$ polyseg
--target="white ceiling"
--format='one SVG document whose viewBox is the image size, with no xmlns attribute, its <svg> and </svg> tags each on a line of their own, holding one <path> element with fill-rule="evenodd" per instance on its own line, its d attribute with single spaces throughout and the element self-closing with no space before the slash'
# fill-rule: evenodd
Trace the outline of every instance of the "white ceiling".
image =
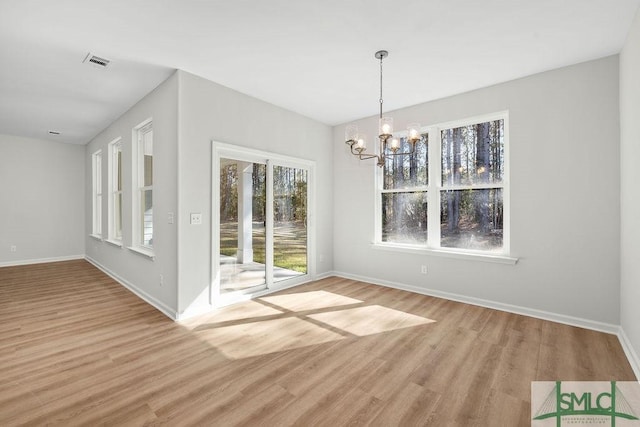
<svg viewBox="0 0 640 427">
<path fill-rule="evenodd" d="M 378 103 L 378 64 L 373 52 L 384 48 L 391 53 L 384 63 L 385 111 L 432 100 L 555 68 L 619 53 L 640 0 L 54 0 L 0 0 L 0 133 L 85 144 L 174 71 L 182 69 L 266 101 L 332 125 L 377 113 Z M 88 52 L 113 61 L 105 70 L 81 63 Z M 48 130 L 61 131 L 60 137 L 49 136 Z"/>
</svg>

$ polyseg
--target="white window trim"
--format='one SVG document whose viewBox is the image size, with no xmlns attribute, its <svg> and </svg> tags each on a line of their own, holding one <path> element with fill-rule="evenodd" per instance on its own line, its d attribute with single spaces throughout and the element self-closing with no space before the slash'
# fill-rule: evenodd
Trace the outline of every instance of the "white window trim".
<svg viewBox="0 0 640 427">
<path fill-rule="evenodd" d="M 377 243 L 373 242 L 371 246 L 375 249 L 412 254 L 420 254 L 430 256 L 459 259 L 465 260 L 480 261 L 503 264 L 509 264 L 513 265 L 517 263 L 518 258 L 487 252 L 483 252 L 451 248 L 434 249 L 423 246 L 403 244 L 397 244 L 385 242 Z"/>
<path fill-rule="evenodd" d="M 142 148 L 140 142 L 140 136 L 147 127 L 153 129 L 153 118 L 148 118 L 132 129 L 132 174 L 133 178 L 132 199 L 132 210 L 131 214 L 132 220 L 132 228 L 131 245 L 128 249 L 154 260 L 154 251 L 153 246 L 143 244 L 140 236 L 142 224 L 139 222 L 140 214 L 141 193 L 147 189 L 153 190 L 153 186 L 144 187 L 139 185 L 143 182 L 144 167 L 140 165 L 143 160 Z"/>
<path fill-rule="evenodd" d="M 427 191 L 428 218 L 440 218 L 440 192 L 445 189 L 463 189 L 472 188 L 476 189 L 486 187 L 481 185 L 470 186 L 466 185 L 452 186 L 441 185 L 441 130 L 503 119 L 504 123 L 504 175 L 501 185 L 487 185 L 486 188 L 502 188 L 503 194 L 503 247 L 499 252 L 440 247 L 440 227 L 429 227 L 426 245 L 416 245 L 386 242 L 382 242 L 382 194 L 395 191 L 382 189 L 383 181 L 383 173 L 382 168 L 375 168 L 375 215 L 374 220 L 375 228 L 374 233 L 375 239 L 372 243 L 372 248 L 399 252 L 429 255 L 468 260 L 472 260 L 510 264 L 514 264 L 519 260 L 510 254 L 510 191 L 509 179 L 510 175 L 509 148 L 509 111 L 503 111 L 422 127 L 422 132 L 429 134 L 428 146 L 429 186 L 412 188 L 411 191 Z"/>
<path fill-rule="evenodd" d="M 116 240 L 110 239 L 106 238 L 108 239 L 104 239 L 104 243 L 105 242 L 111 245 L 121 248 L 123 247 L 123 245 L 121 240 Z"/>
<path fill-rule="evenodd" d="M 98 150 L 92 154 L 92 225 L 91 236 L 102 241 L 102 150 Z"/>
<path fill-rule="evenodd" d="M 133 246 L 126 248 L 133 252 L 146 257 L 152 260 L 156 259 L 155 258 L 155 254 L 154 251 L 143 246 Z"/>
<path fill-rule="evenodd" d="M 108 156 L 109 160 L 108 171 L 108 183 L 109 187 L 108 202 L 108 230 L 106 242 L 122 248 L 122 229 L 120 238 L 115 236 L 115 199 L 119 193 L 122 201 L 123 190 L 117 190 L 116 186 L 117 168 L 117 160 L 115 156 L 116 147 L 118 147 L 121 154 L 120 167 L 122 170 L 122 138 L 118 137 L 108 144 Z M 121 225 L 123 217 L 122 204 L 121 202 L 120 211 L 120 217 Z"/>
</svg>

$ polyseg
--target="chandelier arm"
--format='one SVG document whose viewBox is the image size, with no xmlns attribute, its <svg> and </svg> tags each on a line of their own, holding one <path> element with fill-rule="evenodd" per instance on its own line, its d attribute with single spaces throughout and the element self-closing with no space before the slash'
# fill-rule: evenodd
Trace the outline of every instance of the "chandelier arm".
<svg viewBox="0 0 640 427">
<path fill-rule="evenodd" d="M 374 154 L 367 154 L 357 153 L 359 154 L 354 154 L 358 156 L 360 160 L 366 160 L 376 158 L 378 158 L 378 156 Z"/>
<path fill-rule="evenodd" d="M 378 157 L 377 155 L 373 154 L 364 153 L 361 151 L 356 150 L 358 149 L 354 149 L 355 141 L 351 140 L 350 141 L 346 141 L 346 142 L 350 147 L 351 154 L 355 156 L 359 157 L 360 160 L 364 160 Z"/>
<path fill-rule="evenodd" d="M 414 153 L 414 151 L 408 151 L 406 152 L 394 152 L 396 153 L 391 152 L 386 154 L 386 156 L 395 156 L 406 155 L 410 155 Z"/>
</svg>

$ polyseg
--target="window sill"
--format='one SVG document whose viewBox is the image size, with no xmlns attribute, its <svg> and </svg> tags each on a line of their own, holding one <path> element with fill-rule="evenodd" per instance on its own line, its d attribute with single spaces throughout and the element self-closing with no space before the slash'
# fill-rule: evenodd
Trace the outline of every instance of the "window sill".
<svg viewBox="0 0 640 427">
<path fill-rule="evenodd" d="M 505 255 L 458 251 L 439 249 L 432 249 L 414 246 L 384 243 L 371 243 L 374 249 L 424 255 L 466 260 L 514 265 L 518 262 L 518 258 L 510 257 Z"/>
<path fill-rule="evenodd" d="M 146 257 L 152 260 L 156 259 L 155 258 L 155 255 L 153 251 L 153 250 L 147 248 L 141 247 L 128 247 L 129 250 L 133 252 Z"/>
<path fill-rule="evenodd" d="M 103 241 L 102 236 L 100 235 L 92 234 L 88 235 L 94 239 L 101 241 Z"/>
<path fill-rule="evenodd" d="M 111 245 L 122 248 L 123 244 L 122 245 L 122 241 L 110 239 L 106 239 L 105 242 Z"/>
</svg>

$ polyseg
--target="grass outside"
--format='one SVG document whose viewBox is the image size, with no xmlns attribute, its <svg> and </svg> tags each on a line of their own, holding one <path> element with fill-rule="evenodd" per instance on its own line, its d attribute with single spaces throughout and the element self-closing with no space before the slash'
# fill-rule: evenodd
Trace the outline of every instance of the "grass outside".
<svg viewBox="0 0 640 427">
<path fill-rule="evenodd" d="M 307 273 L 307 265 L 306 228 L 302 222 L 288 222 L 286 223 L 277 223 L 274 228 L 274 266 L 303 273 Z M 220 223 L 220 254 L 235 257 L 237 250 L 237 222 Z M 265 229 L 263 223 L 258 222 L 253 222 L 253 258 L 254 262 L 265 263 Z"/>
</svg>

